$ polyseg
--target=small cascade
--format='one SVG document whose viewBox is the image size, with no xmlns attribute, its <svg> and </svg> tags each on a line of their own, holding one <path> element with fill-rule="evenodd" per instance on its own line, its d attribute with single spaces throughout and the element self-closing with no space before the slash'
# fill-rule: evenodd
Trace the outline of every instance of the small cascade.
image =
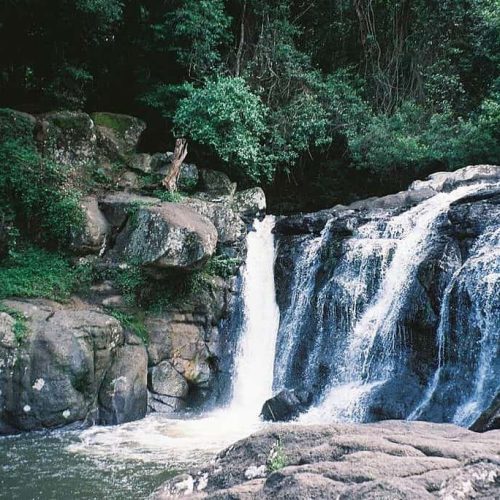
<svg viewBox="0 0 500 500">
<path fill-rule="evenodd" d="M 300 250 L 300 256 L 292 272 L 290 304 L 281 319 L 275 366 L 274 387 L 278 389 L 284 388 L 292 370 L 292 363 L 295 357 L 298 346 L 297 341 L 297 333 L 303 323 L 303 319 L 308 313 L 308 309 L 311 304 L 311 298 L 314 293 L 316 273 L 321 263 L 318 255 L 328 233 L 328 223 L 319 236 L 302 242 Z"/>
<path fill-rule="evenodd" d="M 243 319 L 234 367 L 233 395 L 228 411 L 245 414 L 251 417 L 257 417 L 265 401 L 272 395 L 272 391 L 276 338 L 279 322 L 279 311 L 276 300 L 274 277 L 274 263 L 275 257 L 273 228 L 275 220 L 273 216 L 266 216 L 263 221 L 255 221 L 255 231 L 249 233 L 247 241 L 248 248 L 242 286 L 243 296 Z"/>
<path fill-rule="evenodd" d="M 448 407 L 448 413 L 444 418 L 459 425 L 470 426 L 479 416 L 481 412 L 493 399 L 500 389 L 500 382 L 497 377 L 500 369 L 500 229 L 496 228 L 481 236 L 470 251 L 469 257 L 456 272 L 445 291 L 441 309 L 437 339 L 439 356 L 438 367 L 421 402 L 408 418 L 412 420 L 429 416 L 427 413 L 435 400 L 439 401 L 442 387 L 447 393 L 457 395 L 458 405 Z M 455 351 L 447 348 L 447 343 L 450 339 L 461 347 Z"/>
</svg>

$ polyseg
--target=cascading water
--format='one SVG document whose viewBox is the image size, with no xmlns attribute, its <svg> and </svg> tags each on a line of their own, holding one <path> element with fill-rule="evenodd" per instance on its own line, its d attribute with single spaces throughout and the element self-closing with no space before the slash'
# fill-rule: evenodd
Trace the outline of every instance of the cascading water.
<svg viewBox="0 0 500 500">
<path fill-rule="evenodd" d="M 453 392 L 461 395 L 458 405 L 448 407 L 448 419 L 459 425 L 470 426 L 479 416 L 481 412 L 500 390 L 500 382 L 496 376 L 500 371 L 500 228 L 495 228 L 481 236 L 470 251 L 470 256 L 455 273 L 445 292 L 440 314 L 440 321 L 437 338 L 439 356 L 437 369 L 422 400 L 408 418 L 413 420 L 425 416 L 433 400 L 439 397 L 439 389 L 442 384 L 441 378 L 449 379 L 444 384 L 448 393 Z M 460 350 L 454 353 L 447 346 L 447 340 L 452 337 L 462 344 Z"/>
<path fill-rule="evenodd" d="M 272 232 L 274 225 L 274 217 L 268 216 L 262 221 L 255 221 L 255 231 L 249 233 L 247 240 L 247 256 L 243 279 L 243 323 L 234 368 L 232 398 L 228 411 L 256 418 L 259 414 L 263 404 L 272 394 L 276 336 L 279 324 L 279 311 L 276 300 L 274 277 L 274 236 Z"/>
<path fill-rule="evenodd" d="M 433 248 L 434 240 L 439 237 L 438 227 L 453 202 L 481 190 L 481 185 L 469 185 L 444 193 L 437 194 L 409 210 L 396 214 L 389 210 L 381 211 L 355 230 L 351 238 L 344 239 L 331 264 L 320 261 L 331 242 L 330 227 L 326 226 L 321 236 L 298 242 L 303 254 L 296 259 L 289 290 L 290 301 L 282 314 L 276 364 L 275 388 L 305 388 L 313 391 L 323 387 L 321 400 L 302 420 L 308 422 L 335 420 L 363 421 L 374 417 L 368 414 L 371 400 L 388 382 L 407 375 L 410 356 L 412 302 L 419 269 Z M 466 425 L 477 415 L 476 407 L 482 407 L 497 389 L 488 379 L 495 370 L 487 369 L 488 377 L 479 367 L 499 359 L 494 346 L 498 341 L 498 316 L 482 307 L 471 321 L 484 333 L 478 342 L 485 347 L 473 354 L 479 361 L 468 396 L 450 419 Z M 486 283 L 466 265 L 469 291 L 474 282 L 476 296 L 492 303 L 491 294 L 495 293 L 495 272 L 487 273 Z M 407 403 L 416 405 L 413 416 L 421 413 L 431 399 L 440 375 L 435 373 L 423 397 Z M 443 363 L 443 346 L 437 345 L 438 371 Z M 440 343 L 448 335 L 441 324 L 436 333 Z M 411 413 L 410 408 L 399 409 L 402 418 Z M 447 308 L 447 290 L 442 301 L 442 308 Z M 447 312 L 443 309 L 440 320 L 446 322 Z M 309 337 L 309 345 L 304 340 L 304 335 Z M 483 249 L 485 240 L 477 244 Z M 479 393 L 484 400 L 478 403 Z M 491 358 L 482 360 L 487 355 Z"/>
</svg>

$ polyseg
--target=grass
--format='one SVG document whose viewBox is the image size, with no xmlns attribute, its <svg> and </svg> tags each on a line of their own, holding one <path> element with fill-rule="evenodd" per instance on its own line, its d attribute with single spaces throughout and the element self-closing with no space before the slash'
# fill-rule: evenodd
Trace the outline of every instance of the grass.
<svg viewBox="0 0 500 500">
<path fill-rule="evenodd" d="M 66 301 L 77 283 L 77 276 L 69 261 L 60 254 L 54 253 L 35 247 L 28 247 L 22 250 L 12 253 L 9 258 L 0 264 L 0 298 L 17 297 L 34 297 L 45 298 L 58 301 Z"/>
<path fill-rule="evenodd" d="M 281 438 L 278 438 L 272 447 L 269 453 L 267 461 L 267 468 L 269 472 L 275 472 L 280 470 L 288 465 L 288 463 L 281 440 Z"/>
</svg>

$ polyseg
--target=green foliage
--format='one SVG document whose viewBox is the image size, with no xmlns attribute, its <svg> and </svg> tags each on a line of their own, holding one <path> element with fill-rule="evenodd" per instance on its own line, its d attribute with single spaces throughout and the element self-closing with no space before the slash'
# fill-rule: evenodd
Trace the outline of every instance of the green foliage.
<svg viewBox="0 0 500 500">
<path fill-rule="evenodd" d="M 221 55 L 219 49 L 231 40 L 228 30 L 231 20 L 225 11 L 223 0 L 182 0 L 179 7 L 165 16 L 165 23 L 154 26 L 156 36 L 162 41 L 171 42 L 171 48 L 175 53 L 180 63 L 187 68 L 190 75 L 204 76 L 209 75 L 211 70 L 217 68 L 221 61 Z"/>
<path fill-rule="evenodd" d="M 144 317 L 140 312 L 134 313 L 125 312 L 115 309 L 111 308 L 107 308 L 105 311 L 119 321 L 124 329 L 130 331 L 139 337 L 147 345 L 149 341 L 149 334 L 147 329 L 144 323 Z"/>
<path fill-rule="evenodd" d="M 68 168 L 41 157 L 34 146 L 32 131 L 28 121 L 15 117 L 10 126 L 0 118 L 0 125 L 5 131 L 5 139 L 0 144 L 0 212 L 4 218 L 13 219 L 21 230 L 34 241 L 61 246 L 67 243 L 72 232 L 78 230 L 83 222 L 83 216 L 79 203 L 79 193 L 70 187 L 70 172 Z M 4 117 L 9 114 L 9 110 L 2 110 Z"/>
<path fill-rule="evenodd" d="M 266 130 L 265 119 L 266 111 L 258 96 L 253 93 L 242 78 L 226 77 L 220 77 L 215 80 L 206 82 L 204 86 L 193 91 L 190 96 L 180 101 L 174 119 L 177 135 L 187 137 L 193 141 L 208 148 L 225 163 L 237 169 L 242 173 L 255 180 L 262 179 L 269 179 L 272 173 L 269 165 L 262 161 L 261 151 L 262 141 Z"/>
<path fill-rule="evenodd" d="M 267 468 L 270 473 L 278 471 L 282 469 L 288 465 L 288 461 L 286 456 L 285 451 L 280 438 L 278 438 L 272 447 L 269 453 L 267 461 Z"/>
<path fill-rule="evenodd" d="M 6 313 L 14 319 L 13 332 L 17 342 L 20 344 L 24 341 L 29 333 L 26 317 L 20 312 L 14 309 L 7 307 L 0 303 L 0 312 Z"/>
<path fill-rule="evenodd" d="M 57 254 L 34 247 L 29 247 L 14 253 L 0 265 L 0 298 L 19 297 L 40 297 L 60 301 L 67 300 L 77 283 L 77 277 L 67 259 Z"/>
</svg>

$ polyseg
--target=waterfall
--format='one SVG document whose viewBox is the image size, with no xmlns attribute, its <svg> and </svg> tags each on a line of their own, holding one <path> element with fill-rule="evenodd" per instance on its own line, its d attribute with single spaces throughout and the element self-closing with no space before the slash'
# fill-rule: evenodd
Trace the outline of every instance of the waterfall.
<svg viewBox="0 0 500 500">
<path fill-rule="evenodd" d="M 449 419 L 459 425 L 470 426 L 479 416 L 483 408 L 491 402 L 500 389 L 500 382 L 497 378 L 500 368 L 500 229 L 496 228 L 483 234 L 474 245 L 470 251 L 469 257 L 455 273 L 445 291 L 441 307 L 437 341 L 439 355 L 438 366 L 422 400 L 408 418 L 414 420 L 423 416 L 433 400 L 439 397 L 439 389 L 442 384 L 443 373 L 447 373 L 450 381 L 445 383 L 446 391 L 460 394 L 458 406 L 449 408 Z M 446 351 L 446 342 L 452 335 L 461 348 L 455 353 Z"/>
<path fill-rule="evenodd" d="M 418 270 L 431 251 L 438 223 L 454 201 L 481 190 L 479 185 L 461 187 L 449 193 L 440 193 L 397 216 L 388 211 L 358 228 L 352 237 L 343 241 L 339 257 L 330 271 L 329 278 L 317 289 L 310 290 L 309 279 L 299 281 L 300 291 L 291 291 L 294 310 L 285 312 L 284 316 L 294 318 L 295 325 L 281 324 L 279 335 L 290 336 L 290 331 L 305 331 L 300 321 L 308 323 L 309 333 L 315 341 L 306 354 L 308 365 L 302 374 L 301 385 L 318 386 L 318 366 L 328 366 L 328 375 L 320 402 L 303 417 L 304 421 L 346 420 L 363 421 L 368 419 L 367 411 L 372 393 L 388 382 L 395 380 L 408 366 L 408 339 L 411 334 L 403 320 L 405 311 L 410 307 Z M 488 377 L 496 371 L 480 369 L 499 359 L 495 347 L 498 343 L 498 311 L 483 304 L 493 304 L 492 294 L 498 293 L 497 271 L 474 272 L 467 266 L 467 284 L 468 296 L 474 295 L 472 310 L 473 321 L 484 333 L 475 340 L 481 348 L 472 349 L 469 362 L 474 365 L 473 358 L 479 360 L 461 405 L 449 419 L 466 425 L 496 389 Z M 440 325 L 437 334 L 438 368 L 414 414 L 420 414 L 432 398 L 440 379 L 444 358 L 444 345 L 448 326 Z M 314 323 L 302 317 L 292 296 L 304 293 L 314 294 Z M 298 276 L 319 265 L 303 258 L 294 272 Z M 440 316 L 445 324 L 449 314 L 445 309 Z M 311 240 L 317 256 L 320 251 L 316 247 L 317 240 Z M 448 300 L 446 294 L 441 303 L 446 310 Z M 298 382 L 297 378 L 288 380 L 289 387 Z M 492 242 L 488 247 L 490 254 L 495 247 Z M 324 244 L 324 236 L 319 244 Z"/>
<path fill-rule="evenodd" d="M 272 394 L 273 377 L 276 339 L 279 322 L 279 311 L 276 301 L 274 277 L 275 244 L 272 231 L 275 221 L 273 216 L 267 216 L 261 221 L 255 221 L 255 231 L 250 232 L 247 238 L 247 255 L 243 278 L 243 322 L 234 367 L 233 395 L 229 410 L 255 417 L 259 414 L 263 404 Z"/>
</svg>

